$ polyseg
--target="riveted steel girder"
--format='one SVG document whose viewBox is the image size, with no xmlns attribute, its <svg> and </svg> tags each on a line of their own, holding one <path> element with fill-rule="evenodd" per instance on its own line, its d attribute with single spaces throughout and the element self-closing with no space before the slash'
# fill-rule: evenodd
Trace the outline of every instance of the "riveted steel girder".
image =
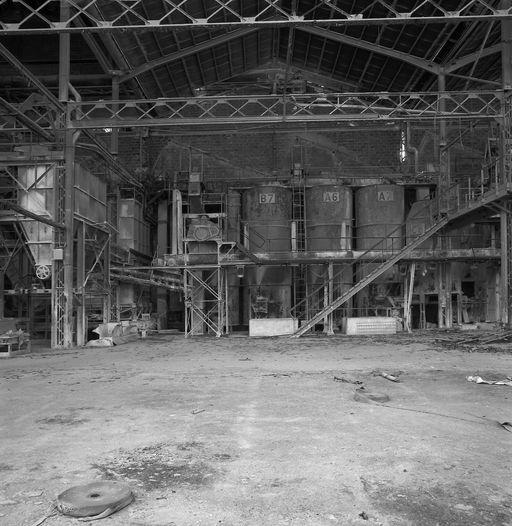
<svg viewBox="0 0 512 526">
<path fill-rule="evenodd" d="M 208 97 L 118 101 L 85 101 L 69 103 L 70 117 L 70 126 L 77 129 L 149 126 L 169 126 L 203 124 L 276 123 L 360 121 L 456 119 L 493 119 L 501 116 L 503 95 L 501 91 L 472 92 L 374 93 L 355 93 L 273 96 L 254 96 Z"/>
<path fill-rule="evenodd" d="M 130 30 L 144 31 L 158 29 L 172 30 L 202 27 L 223 27 L 250 26 L 272 27 L 315 24 L 324 26 L 454 22 L 488 20 L 503 20 L 512 17 L 511 8 L 498 9 L 485 0 L 466 0 L 455 10 L 448 10 L 437 0 L 422 0 L 407 9 L 397 8 L 392 0 L 377 0 L 368 2 L 364 9 L 349 8 L 338 0 L 318 0 L 312 5 L 307 5 L 294 12 L 290 9 L 283 8 L 280 0 L 263 0 L 254 6 L 244 2 L 233 2 L 229 0 L 210 0 L 203 9 L 196 0 L 162 0 L 160 9 L 147 15 L 142 0 L 112 0 L 107 3 L 102 0 L 62 0 L 70 6 L 69 14 L 65 20 L 59 20 L 55 7 L 61 0 L 45 0 L 37 3 L 35 8 L 23 0 L 0 0 L 0 6 L 8 3 L 12 8 L 8 19 L 0 20 L 0 26 L 5 34 L 49 32 L 78 32 L 91 31 L 104 32 Z"/>
</svg>

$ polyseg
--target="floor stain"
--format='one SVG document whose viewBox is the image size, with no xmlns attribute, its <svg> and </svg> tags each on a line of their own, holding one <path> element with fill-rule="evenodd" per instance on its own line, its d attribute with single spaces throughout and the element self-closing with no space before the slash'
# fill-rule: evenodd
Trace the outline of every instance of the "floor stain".
<svg viewBox="0 0 512 526">
<path fill-rule="evenodd" d="M 505 504 L 498 504 L 493 502 L 484 495 L 474 493 L 468 488 L 462 485 L 456 486 L 417 487 L 406 486 L 402 487 L 392 486 L 382 483 L 365 481 L 363 484 L 376 509 L 382 513 L 403 520 L 395 524 L 421 526 L 492 526 L 509 524 L 512 509 Z"/>
<path fill-rule="evenodd" d="M 93 464 L 92 467 L 100 472 L 108 480 L 120 480 L 133 483 L 148 491 L 159 489 L 167 489 L 180 486 L 201 486 L 210 485 L 215 479 L 218 474 L 217 470 L 202 460 L 191 458 L 180 458 L 172 452 L 172 448 L 165 445 L 150 446 L 122 453 L 115 459 L 102 464 Z"/>
</svg>

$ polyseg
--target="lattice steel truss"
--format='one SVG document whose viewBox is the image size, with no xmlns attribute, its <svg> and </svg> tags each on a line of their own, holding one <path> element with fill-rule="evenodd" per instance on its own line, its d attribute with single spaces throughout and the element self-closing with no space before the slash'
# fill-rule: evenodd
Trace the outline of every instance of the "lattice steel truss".
<svg viewBox="0 0 512 526">
<path fill-rule="evenodd" d="M 74 128 L 104 128 L 111 127 L 192 125 L 205 123 L 226 124 L 261 122 L 355 121 L 401 120 L 410 119 L 424 120 L 441 119 L 492 119 L 501 116 L 503 95 L 501 91 L 483 91 L 477 92 L 372 93 L 351 93 L 310 95 L 206 97 L 118 101 L 86 101 L 69 103 L 71 115 L 70 125 Z"/>
<path fill-rule="evenodd" d="M 64 0 L 63 4 L 69 4 L 69 14 L 60 21 L 56 7 L 58 0 L 49 0 L 38 2 L 33 6 L 25 0 L 1 0 L 0 4 L 11 4 L 17 7 L 17 15 L 14 20 L 0 21 L 0 26 L 5 34 L 49 32 L 74 32 L 89 31 L 106 32 L 114 30 L 145 31 L 149 28 L 168 29 L 179 29 L 201 27 L 233 27 L 246 25 L 276 27 L 289 25 L 300 26 L 312 24 L 326 26 L 382 24 L 401 24 L 423 22 L 449 22 L 483 20 L 502 20 L 512 17 L 512 8 L 501 9 L 492 6 L 491 2 L 480 0 L 466 0 L 455 10 L 447 10 L 439 0 L 425 0 L 407 10 L 395 7 L 396 2 L 388 0 L 375 0 L 367 3 L 363 9 L 354 6 L 348 9 L 340 0 L 317 0 L 313 2 L 302 2 L 294 11 L 292 2 L 288 8 L 283 8 L 281 0 L 265 0 L 250 5 L 230 0 L 211 0 L 205 3 L 194 0 L 162 0 L 158 16 L 149 19 L 144 9 L 144 0 L 112 0 L 107 3 L 102 0 L 90 0 L 86 2 L 75 0 Z"/>
</svg>

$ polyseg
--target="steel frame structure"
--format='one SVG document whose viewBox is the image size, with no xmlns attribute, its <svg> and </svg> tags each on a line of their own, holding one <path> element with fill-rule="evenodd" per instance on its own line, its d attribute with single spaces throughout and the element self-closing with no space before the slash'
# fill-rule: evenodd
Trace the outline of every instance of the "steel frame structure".
<svg viewBox="0 0 512 526">
<path fill-rule="evenodd" d="M 279 0 L 264 0 L 255 7 L 243 9 L 243 2 L 234 3 L 230 0 L 211 0 L 205 8 L 193 0 L 163 0 L 159 18 L 149 19 L 143 7 L 143 0 L 111 0 L 106 9 L 103 0 L 90 0 L 83 3 L 76 0 L 62 0 L 65 16 L 52 16 L 51 10 L 60 0 L 43 0 L 34 7 L 22 0 L 8 1 L 19 8 L 19 15 L 16 21 L 0 21 L 0 26 L 6 35 L 12 34 L 91 32 L 166 30 L 174 30 L 198 28 L 219 28 L 247 26 L 258 27 L 305 26 L 309 25 L 332 26 L 343 26 L 421 23 L 505 20 L 512 18 L 512 8 L 495 8 L 485 0 L 466 0 L 458 10 L 445 10 L 438 0 L 425 0 L 416 7 L 407 11 L 395 7 L 395 3 L 390 0 L 373 0 L 363 9 L 358 10 L 342 8 L 337 0 L 318 0 L 311 6 L 304 7 L 300 10 L 284 9 Z M 1 0 L 0 5 L 6 4 L 8 0 Z"/>
<path fill-rule="evenodd" d="M 71 100 L 69 80 L 70 54 L 70 33 L 109 34 L 120 31 L 166 31 L 282 27 L 306 28 L 317 31 L 314 27 L 328 27 L 499 21 L 510 29 L 512 10 L 509 2 L 502 2 L 497 9 L 484 0 L 466 0 L 456 12 L 443 9 L 438 0 L 425 0 L 409 11 L 397 9 L 391 0 L 373 0 L 361 11 L 341 9 L 339 0 L 316 0 L 313 6 L 297 11 L 284 9 L 279 0 L 263 0 L 251 11 L 230 0 L 213 0 L 207 3 L 194 0 L 161 0 L 162 12 L 160 18 L 148 19 L 141 0 L 111 0 L 107 5 L 101 0 L 43 0 L 34 7 L 24 0 L 0 0 L 0 7 L 15 5 L 19 13 L 16 20 L 0 20 L 0 27 L 4 36 L 46 34 L 60 35 L 59 98 L 55 96 L 0 44 L 0 53 L 35 87 L 36 93 L 20 106 L 0 99 L 0 133 L 31 132 L 46 140 L 57 140 L 67 157 L 57 165 L 55 189 L 55 222 L 66 225 L 66 229 L 55 228 L 54 248 L 64 256 L 52 265 L 52 296 L 53 314 L 52 347 L 73 345 L 72 329 L 74 250 L 76 233 L 78 253 L 78 292 L 84 294 L 87 271 L 84 265 L 86 227 L 76 223 L 72 203 L 76 130 L 81 130 L 107 158 L 109 153 L 98 144 L 88 130 L 104 128 L 200 125 L 210 124 L 216 126 L 252 123 L 284 123 L 423 120 L 437 121 L 494 119 L 502 122 L 502 175 L 509 173 L 511 161 L 503 150 L 510 132 L 510 99 L 507 91 L 445 92 L 399 93 L 354 93 L 303 95 L 218 97 L 92 101 Z M 222 268 L 218 266 L 199 275 L 197 270 L 185 268 L 185 290 L 199 291 L 199 297 L 187 299 L 187 335 L 194 334 L 195 320 L 206 325 L 219 337 L 227 323 L 225 310 L 227 279 Z M 507 203 L 505 227 L 506 267 L 504 288 L 507 302 L 512 299 L 512 233 L 511 214 Z M 105 258 L 110 248 L 108 241 L 101 252 Z M 200 295 L 207 295 L 211 305 L 206 306 Z M 502 54 L 511 41 L 504 38 Z M 510 78 L 510 60 L 504 70 Z M 108 298 L 103 312 L 110 312 Z M 510 82 L 504 81 L 505 90 L 511 88 Z M 134 75 L 125 72 L 126 80 Z M 104 275 L 108 284 L 108 268 Z"/>
</svg>

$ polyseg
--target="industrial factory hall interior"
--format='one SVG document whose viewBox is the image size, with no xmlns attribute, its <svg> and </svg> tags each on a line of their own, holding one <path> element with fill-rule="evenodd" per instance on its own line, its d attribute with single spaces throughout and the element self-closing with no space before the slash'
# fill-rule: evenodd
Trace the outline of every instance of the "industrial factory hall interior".
<svg viewBox="0 0 512 526">
<path fill-rule="evenodd" d="M 353 526 L 512 526 L 512 0 L 0 0 L 0 473 L 0 524 L 7 526 L 58 526 L 99 519 L 118 526 Z"/>
</svg>

